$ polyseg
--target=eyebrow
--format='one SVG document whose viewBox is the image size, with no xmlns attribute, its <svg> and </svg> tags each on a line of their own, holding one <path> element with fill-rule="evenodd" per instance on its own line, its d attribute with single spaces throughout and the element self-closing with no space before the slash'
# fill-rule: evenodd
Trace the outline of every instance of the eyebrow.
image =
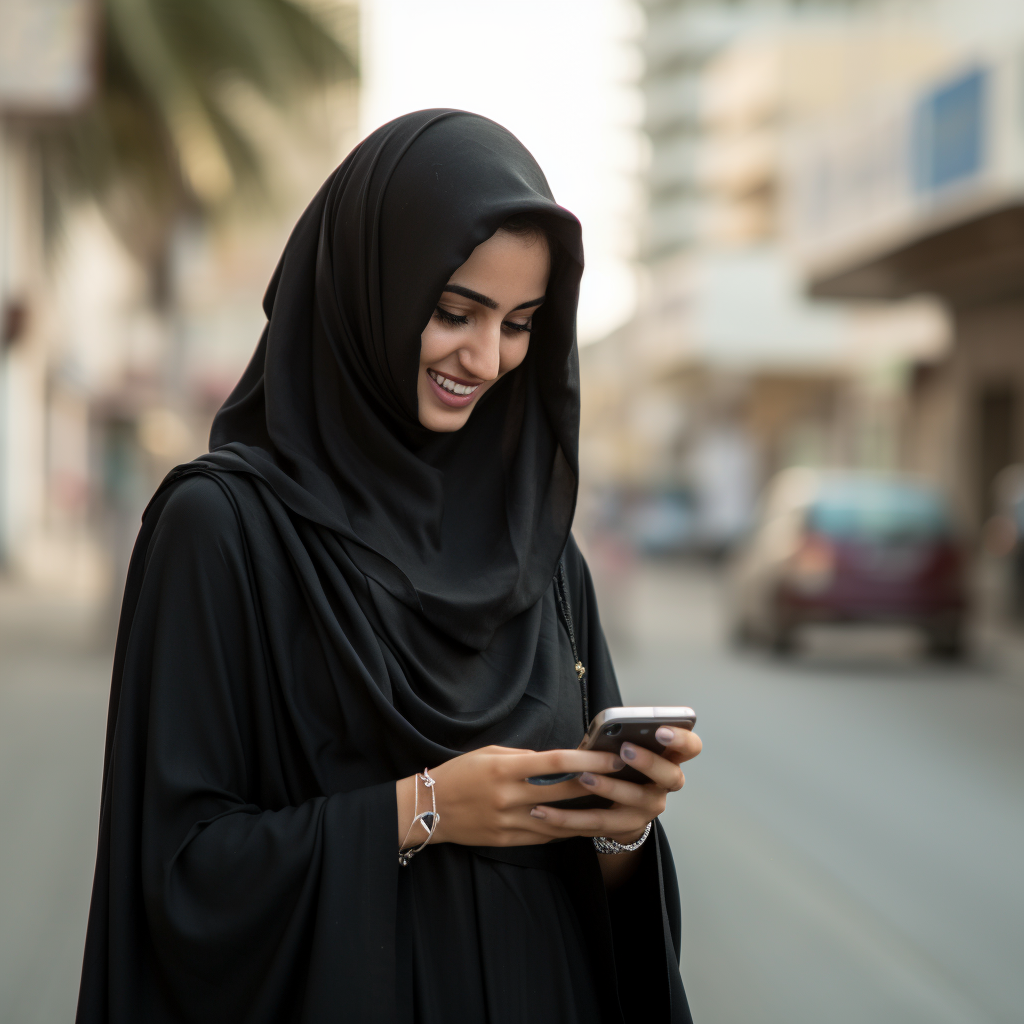
<svg viewBox="0 0 1024 1024">
<path fill-rule="evenodd" d="M 450 292 L 472 300 L 491 309 L 498 309 L 498 303 L 494 300 L 469 288 L 454 284 L 446 284 L 442 292 Z M 545 295 L 539 298 L 522 303 L 513 308 L 512 312 L 541 305 L 545 299 Z"/>
</svg>

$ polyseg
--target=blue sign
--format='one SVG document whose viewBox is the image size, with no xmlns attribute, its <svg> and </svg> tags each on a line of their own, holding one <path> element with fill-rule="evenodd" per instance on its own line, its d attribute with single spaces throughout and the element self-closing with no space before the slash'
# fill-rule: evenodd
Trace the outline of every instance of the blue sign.
<svg viewBox="0 0 1024 1024">
<path fill-rule="evenodd" d="M 968 73 L 933 90 L 919 101 L 914 116 L 913 161 L 916 188 L 920 192 L 932 192 L 973 177 L 982 170 L 985 156 L 986 101 L 989 74 L 986 69 L 974 69 Z"/>
</svg>

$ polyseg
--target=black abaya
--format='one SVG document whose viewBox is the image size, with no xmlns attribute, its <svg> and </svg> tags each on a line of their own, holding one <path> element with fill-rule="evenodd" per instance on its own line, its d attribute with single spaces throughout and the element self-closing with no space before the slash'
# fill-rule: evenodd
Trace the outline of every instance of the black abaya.
<svg viewBox="0 0 1024 1024">
<path fill-rule="evenodd" d="M 79 1024 L 155 1022 L 536 1022 L 690 1020 L 678 972 L 678 900 L 669 849 L 659 828 L 631 882 L 607 899 L 589 839 L 507 850 L 431 845 L 403 869 L 397 863 L 395 779 L 488 743 L 539 749 L 576 746 L 581 736 L 580 695 L 568 639 L 557 612 L 551 577 L 562 554 L 594 711 L 620 702 L 584 562 L 568 533 L 575 496 L 578 407 L 573 320 L 582 255 L 577 222 L 553 203 L 540 170 L 514 138 L 492 123 L 465 113 L 429 111 L 399 119 L 368 138 L 328 181 L 295 229 L 267 296 L 268 327 L 248 371 L 215 423 L 211 453 L 171 473 L 147 510 L 128 576 L 115 657 L 97 864 L 78 1015 Z M 415 377 L 420 333 L 450 273 L 510 214 L 529 211 L 546 218 L 560 248 L 526 362 L 483 397 L 466 427 L 452 436 L 429 436 L 415 421 Z"/>
</svg>

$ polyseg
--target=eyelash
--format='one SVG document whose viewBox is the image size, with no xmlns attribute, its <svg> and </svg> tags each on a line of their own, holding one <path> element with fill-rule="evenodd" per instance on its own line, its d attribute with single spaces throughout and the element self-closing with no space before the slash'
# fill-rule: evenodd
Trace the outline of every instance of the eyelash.
<svg viewBox="0 0 1024 1024">
<path fill-rule="evenodd" d="M 465 326 L 468 322 L 468 316 L 454 314 L 439 306 L 435 308 L 435 315 L 439 321 L 448 326 Z M 502 327 L 513 332 L 530 333 L 532 330 L 532 324 L 520 324 L 508 321 L 502 321 Z"/>
<path fill-rule="evenodd" d="M 459 326 L 468 324 L 468 317 L 451 313 L 438 306 L 435 310 L 435 314 L 440 321 L 450 326 Z"/>
</svg>

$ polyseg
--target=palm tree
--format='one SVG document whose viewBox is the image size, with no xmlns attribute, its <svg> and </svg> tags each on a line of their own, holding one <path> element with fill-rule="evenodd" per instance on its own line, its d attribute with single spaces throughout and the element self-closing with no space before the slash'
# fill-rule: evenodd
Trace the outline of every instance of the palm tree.
<svg viewBox="0 0 1024 1024">
<path fill-rule="evenodd" d="M 94 101 L 78 116 L 45 130 L 41 138 L 44 178 L 52 209 L 59 211 L 69 202 L 86 197 L 95 199 L 120 237 L 143 262 L 153 267 L 163 262 L 173 224 L 184 211 L 212 217 L 241 192 L 267 198 L 267 159 L 247 129 L 236 101 L 239 89 L 280 110 L 286 110 L 311 89 L 357 76 L 352 44 L 344 41 L 346 25 L 332 32 L 319 13 L 300 0 L 103 0 L 99 8 L 99 75 Z"/>
</svg>

